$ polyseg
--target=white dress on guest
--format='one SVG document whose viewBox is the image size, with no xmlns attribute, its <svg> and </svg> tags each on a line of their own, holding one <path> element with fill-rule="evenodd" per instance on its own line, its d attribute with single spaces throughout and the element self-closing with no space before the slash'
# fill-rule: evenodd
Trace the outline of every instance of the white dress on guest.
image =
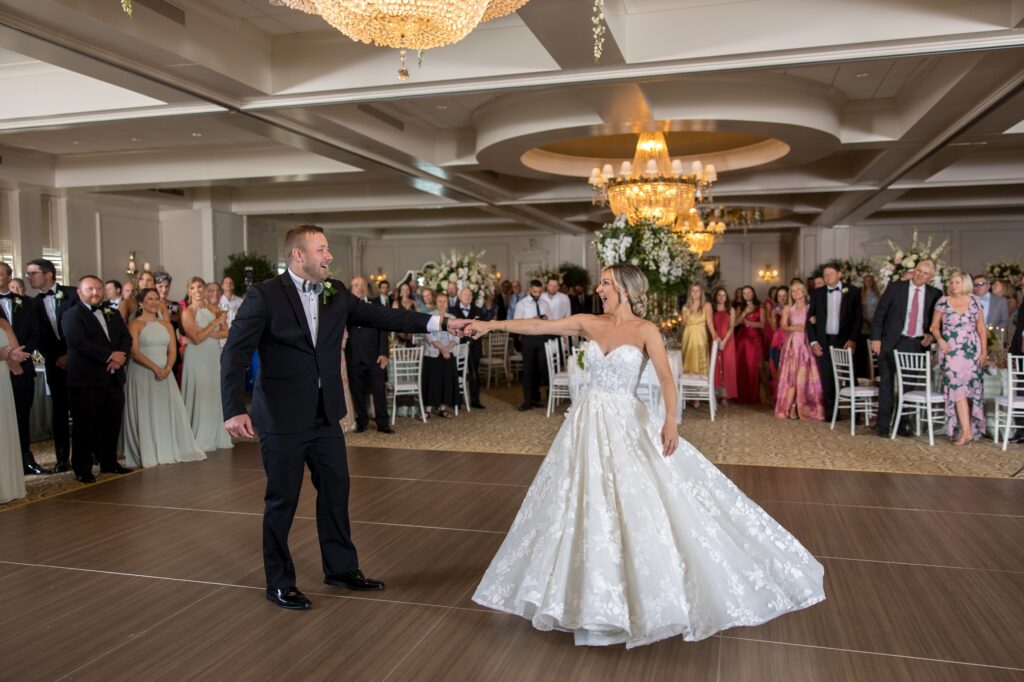
<svg viewBox="0 0 1024 682">
<path fill-rule="evenodd" d="M 0 362 L 0 504 L 25 497 L 26 491 L 23 466 L 14 398 L 9 366 L 6 362 Z M 9 339 L 4 330 L 0 329 L 0 348 L 10 345 Z"/>
<path fill-rule="evenodd" d="M 684 439 L 668 459 L 662 455 L 659 426 L 635 393 L 647 358 L 637 346 L 623 345 L 606 355 L 591 341 L 583 352 L 588 372 L 579 400 L 570 409 L 506 537 L 472 598 L 478 604 L 528 618 L 536 629 L 573 632 L 577 645 L 625 644 L 627 649 L 675 636 L 694 642 L 733 626 L 753 626 L 824 600 L 823 567 L 803 546 Z"/>
</svg>

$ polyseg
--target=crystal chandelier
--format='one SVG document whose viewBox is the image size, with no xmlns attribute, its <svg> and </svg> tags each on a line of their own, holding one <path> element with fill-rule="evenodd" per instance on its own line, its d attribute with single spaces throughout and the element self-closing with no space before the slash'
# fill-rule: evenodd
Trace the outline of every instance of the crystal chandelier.
<svg viewBox="0 0 1024 682">
<path fill-rule="evenodd" d="M 689 174 L 685 172 L 682 160 L 670 160 L 664 136 L 660 131 L 640 133 L 633 162 L 624 161 L 616 177 L 611 164 L 605 164 L 603 168 L 593 168 L 588 181 L 592 188 L 594 205 L 609 205 L 615 216 L 625 216 L 631 221 L 651 221 L 662 227 L 671 227 L 694 207 L 696 202 L 709 198 L 708 192 L 718 177 L 714 165 L 703 166 L 700 161 L 692 161 Z"/>
<path fill-rule="evenodd" d="M 311 14 L 318 15 L 347 37 L 360 42 L 399 49 L 401 61 L 398 78 L 406 81 L 409 76 L 406 60 L 408 49 L 421 51 L 455 43 L 463 39 L 480 23 L 510 14 L 526 4 L 527 0 L 269 0 L 273 4 L 282 5 Z"/>
<path fill-rule="evenodd" d="M 685 216 L 680 216 L 674 227 L 674 231 L 687 242 L 690 251 L 694 253 L 699 257 L 711 249 L 719 238 L 725 233 L 727 226 L 723 221 L 714 219 L 718 217 L 717 212 L 706 223 L 696 208 L 694 207 L 689 209 Z"/>
</svg>

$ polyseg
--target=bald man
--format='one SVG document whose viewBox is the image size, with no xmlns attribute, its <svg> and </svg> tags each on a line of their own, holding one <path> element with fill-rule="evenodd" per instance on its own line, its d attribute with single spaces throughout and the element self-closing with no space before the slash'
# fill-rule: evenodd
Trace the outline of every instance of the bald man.
<svg viewBox="0 0 1024 682">
<path fill-rule="evenodd" d="M 394 433 L 390 423 L 386 396 L 387 366 L 389 355 L 388 333 L 377 328 L 350 324 L 348 328 L 349 336 L 345 352 L 350 388 L 356 414 L 356 432 L 366 432 L 369 421 L 368 403 L 372 394 L 377 431 L 386 434 Z M 362 277 L 354 277 L 349 284 L 353 296 L 373 305 L 384 305 L 379 297 L 369 297 L 368 281 Z"/>
</svg>

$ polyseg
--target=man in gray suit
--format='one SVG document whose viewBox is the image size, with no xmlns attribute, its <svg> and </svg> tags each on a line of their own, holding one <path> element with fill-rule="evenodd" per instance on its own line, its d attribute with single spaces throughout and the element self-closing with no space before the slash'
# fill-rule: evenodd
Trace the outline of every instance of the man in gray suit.
<svg viewBox="0 0 1024 682">
<path fill-rule="evenodd" d="M 1009 326 L 1009 310 L 1007 298 L 990 292 L 991 283 L 986 275 L 979 275 L 974 278 L 974 293 L 981 305 L 985 314 L 985 321 L 987 326 L 1005 328 Z"/>
</svg>

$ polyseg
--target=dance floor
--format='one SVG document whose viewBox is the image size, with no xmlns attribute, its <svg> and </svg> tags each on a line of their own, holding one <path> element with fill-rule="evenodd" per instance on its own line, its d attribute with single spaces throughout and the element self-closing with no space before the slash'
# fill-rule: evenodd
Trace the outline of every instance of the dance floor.
<svg viewBox="0 0 1024 682">
<path fill-rule="evenodd" d="M 695 644 L 673 639 L 637 649 L 574 647 L 571 634 L 536 632 L 525 620 L 476 607 L 469 598 L 510 523 L 542 458 L 528 456 L 356 448 L 350 453 L 354 534 L 365 573 L 388 582 L 384 593 L 359 594 L 323 585 L 314 521 L 315 496 L 308 482 L 291 535 L 300 588 L 315 602 L 311 612 L 287 612 L 264 600 L 260 547 L 263 476 L 255 444 L 247 444 L 203 462 L 147 470 L 0 513 L 0 575 L 5 617 L 0 620 L 0 680 L 169 680 L 692 680 L 709 681 L 1024 680 L 1024 485 L 1019 481 L 722 465 L 724 472 L 808 547 L 825 566 L 827 602 L 755 628 L 737 628 Z"/>
</svg>

